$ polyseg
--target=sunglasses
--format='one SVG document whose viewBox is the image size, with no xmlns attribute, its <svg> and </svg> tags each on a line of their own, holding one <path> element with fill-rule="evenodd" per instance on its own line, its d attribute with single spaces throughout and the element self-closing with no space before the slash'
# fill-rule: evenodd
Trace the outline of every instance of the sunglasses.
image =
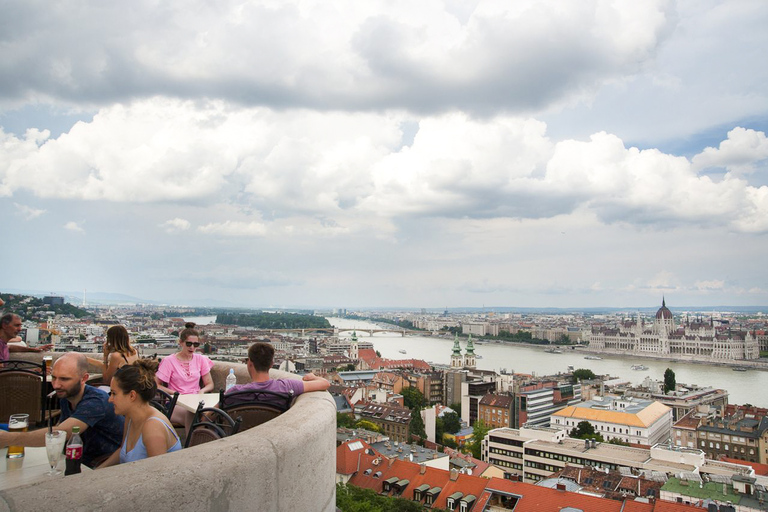
<svg viewBox="0 0 768 512">
<path fill-rule="evenodd" d="M 185 343 L 187 347 L 193 347 L 191 346 L 197 347 L 201 346 L 199 342 L 191 342 L 187 341 Z"/>
</svg>

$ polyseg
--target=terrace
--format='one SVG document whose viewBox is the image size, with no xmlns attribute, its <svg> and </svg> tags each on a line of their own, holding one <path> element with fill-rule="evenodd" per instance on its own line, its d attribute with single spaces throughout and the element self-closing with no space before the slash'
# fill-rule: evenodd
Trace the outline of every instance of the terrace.
<svg viewBox="0 0 768 512">
<path fill-rule="evenodd" d="M 159 509 L 170 504 L 176 509 L 188 512 L 238 510 L 291 511 L 335 511 L 335 407 L 331 396 L 324 391 L 299 395 L 290 410 L 270 422 L 221 440 L 153 458 L 77 475 L 55 478 L 35 484 L 0 491 L 0 512 L 61 509 L 98 511 Z M 233 367 L 240 383 L 249 380 L 245 365 L 215 362 L 212 372 L 215 388 L 223 388 L 229 369 Z M 20 359 L 40 361 L 40 354 L 13 354 Z M 290 373 L 271 370 L 272 377 L 298 378 Z"/>
</svg>

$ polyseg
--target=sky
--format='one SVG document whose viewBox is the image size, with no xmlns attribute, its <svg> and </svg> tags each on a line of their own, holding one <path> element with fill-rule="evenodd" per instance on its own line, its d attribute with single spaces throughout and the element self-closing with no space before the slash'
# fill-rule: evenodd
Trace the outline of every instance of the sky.
<svg viewBox="0 0 768 512">
<path fill-rule="evenodd" d="M 205 1 L 136 2 L 3 0 L 0 24 L 0 231 L 5 244 L 0 267 L 0 291 L 107 292 L 170 303 L 282 307 L 648 307 L 666 300 L 669 306 L 768 305 L 768 128 L 767 3 L 761 0 L 522 1 Z"/>
</svg>

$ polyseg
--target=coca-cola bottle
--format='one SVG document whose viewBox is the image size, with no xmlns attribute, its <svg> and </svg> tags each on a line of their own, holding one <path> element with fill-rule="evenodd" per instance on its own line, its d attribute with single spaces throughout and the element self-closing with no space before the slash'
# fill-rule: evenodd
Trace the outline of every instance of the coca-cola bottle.
<svg viewBox="0 0 768 512">
<path fill-rule="evenodd" d="M 81 427 L 77 426 L 72 426 L 72 434 L 70 439 L 66 446 L 66 464 L 65 475 L 77 474 L 81 472 L 81 463 L 83 451 L 83 442 L 79 432 Z"/>
</svg>

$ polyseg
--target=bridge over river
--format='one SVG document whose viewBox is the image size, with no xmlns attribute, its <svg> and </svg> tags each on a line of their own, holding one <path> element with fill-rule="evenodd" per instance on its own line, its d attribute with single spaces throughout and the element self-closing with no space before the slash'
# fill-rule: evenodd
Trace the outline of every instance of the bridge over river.
<svg viewBox="0 0 768 512">
<path fill-rule="evenodd" d="M 365 333 L 372 337 L 375 333 L 391 333 L 398 334 L 404 337 L 408 335 L 420 335 L 418 336 L 442 334 L 444 331 L 433 331 L 435 332 L 416 330 L 411 330 L 394 327 L 390 328 L 314 328 L 292 329 L 265 329 L 265 331 L 272 333 L 298 333 L 302 336 L 312 333 L 323 333 L 337 335 L 348 332 Z"/>
</svg>

